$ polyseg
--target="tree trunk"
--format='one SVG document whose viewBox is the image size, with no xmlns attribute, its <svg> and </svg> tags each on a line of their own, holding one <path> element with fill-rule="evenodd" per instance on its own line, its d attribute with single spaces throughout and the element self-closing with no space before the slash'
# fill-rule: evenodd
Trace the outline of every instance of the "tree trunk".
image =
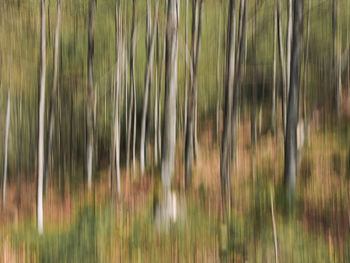
<svg viewBox="0 0 350 263">
<path fill-rule="evenodd" d="M 38 174 L 37 197 L 37 223 L 39 235 L 43 233 L 43 193 L 44 159 L 44 132 L 45 110 L 45 93 L 46 71 L 46 13 L 45 0 L 41 0 L 41 52 L 40 83 L 40 89 L 39 112 L 39 123 L 38 146 Z"/>
<path fill-rule="evenodd" d="M 303 14 L 304 0 L 295 0 L 294 5 L 294 16 L 293 35 L 291 63 L 290 86 L 290 90 L 288 98 L 287 125 L 285 143 L 285 166 L 284 177 L 288 196 L 294 199 L 297 170 L 297 127 L 299 111 L 299 101 L 300 79 L 301 65 L 302 49 L 303 27 Z"/>
<path fill-rule="evenodd" d="M 54 70 L 53 85 L 50 102 L 49 121 L 49 128 L 47 136 L 48 140 L 45 163 L 44 186 L 44 194 L 46 194 L 47 190 L 49 172 L 50 168 L 50 157 L 52 150 L 53 135 L 54 131 L 55 115 L 55 107 L 57 88 L 58 63 L 59 41 L 60 30 L 61 10 L 61 5 L 60 0 L 57 0 L 57 17 L 55 35 L 54 58 Z"/>
<path fill-rule="evenodd" d="M 332 26 L 333 48 L 333 66 L 334 72 L 333 76 L 334 82 L 334 86 L 335 94 L 334 92 L 335 102 L 335 107 L 337 116 L 339 117 L 340 113 L 341 99 L 341 42 L 338 33 L 340 31 L 338 27 L 339 27 L 338 19 L 339 13 L 339 0 L 333 0 L 332 5 Z"/>
<path fill-rule="evenodd" d="M 293 0 L 288 0 L 288 13 L 287 32 L 287 44 L 286 42 L 287 48 L 286 47 L 287 57 L 287 62 L 286 60 L 287 66 L 286 64 L 287 69 L 286 74 L 287 74 L 286 78 L 287 80 L 286 97 L 286 102 L 288 102 L 288 97 L 290 85 L 291 64 L 291 58 L 292 40 L 293 20 L 292 15 L 293 17 Z"/>
<path fill-rule="evenodd" d="M 163 129 L 161 163 L 161 171 L 162 193 L 159 201 L 154 203 L 155 205 L 154 209 L 155 222 L 158 227 L 162 226 L 167 230 L 171 222 L 176 220 L 177 203 L 175 194 L 171 193 L 171 183 L 174 171 L 175 157 L 176 129 L 176 114 L 177 92 L 177 79 L 178 75 L 177 71 L 178 49 L 178 36 L 179 14 L 179 0 L 168 0 L 167 13 L 166 44 L 165 83 L 164 110 Z"/>
<path fill-rule="evenodd" d="M 93 67 L 94 67 L 93 63 L 94 55 L 94 20 L 95 16 L 96 0 L 89 0 L 89 18 L 88 41 L 88 97 L 87 102 L 88 100 L 87 107 L 87 182 L 89 191 L 91 189 L 92 181 L 93 159 L 94 137 L 94 133 L 93 129 L 94 125 L 93 123 L 94 121 L 93 110 L 92 106 L 94 102 L 94 71 Z"/>
<path fill-rule="evenodd" d="M 218 35 L 217 60 L 216 79 L 217 100 L 216 103 L 216 115 L 215 134 L 216 141 L 218 144 L 219 140 L 219 130 L 220 108 L 220 104 L 221 90 L 220 85 L 221 87 L 220 78 L 220 65 L 221 61 L 220 59 L 221 43 L 221 16 L 219 16 L 219 28 Z M 221 8 L 222 3 L 220 1 L 220 14 L 221 12 L 222 6 Z"/>
<path fill-rule="evenodd" d="M 149 98 L 151 86 L 152 71 L 153 65 L 154 53 L 154 49 L 156 34 L 156 28 L 158 17 L 157 19 L 158 13 L 158 3 L 157 1 L 156 12 L 156 16 L 152 32 L 152 35 L 150 31 L 150 37 L 147 49 L 147 63 L 145 81 L 145 89 L 144 98 L 143 111 L 141 127 L 140 153 L 140 163 L 141 173 L 144 174 L 145 164 L 145 158 L 146 130 L 146 126 L 147 116 L 150 111 L 149 106 L 151 103 Z"/>
<path fill-rule="evenodd" d="M 162 93 L 163 81 L 164 83 L 163 78 L 165 78 L 165 72 L 166 52 L 166 34 L 167 33 L 164 33 L 163 39 L 163 47 L 162 58 L 161 67 L 160 86 L 159 92 L 158 107 L 158 128 L 159 126 L 158 133 L 158 149 L 159 155 L 161 158 L 162 154 L 162 135 L 161 137 L 162 131 L 162 95 L 161 97 Z M 166 31 L 166 25 L 164 31 L 165 32 L 167 32 Z"/>
<path fill-rule="evenodd" d="M 156 33 L 156 58 L 155 77 L 155 90 L 154 109 L 154 159 L 156 166 L 158 162 L 158 140 L 157 138 L 159 126 L 158 125 L 158 96 L 159 78 L 158 74 L 159 68 L 159 37 L 158 24 L 157 22 Z"/>
<path fill-rule="evenodd" d="M 129 63 L 130 69 L 130 103 L 128 123 L 127 142 L 127 169 L 129 172 L 130 151 L 131 132 L 132 122 L 132 112 L 136 110 L 136 104 L 134 104 L 134 97 L 136 96 L 134 92 L 135 82 L 134 62 L 134 58 L 136 43 L 136 34 L 135 30 L 136 16 L 135 12 L 136 8 L 136 0 L 133 0 L 132 15 L 132 23 L 131 36 L 130 57 L 130 65 Z M 135 101 L 136 103 L 136 98 Z M 133 156 L 134 158 L 134 153 Z"/>
<path fill-rule="evenodd" d="M 257 72 L 256 70 L 257 60 L 256 47 L 257 49 L 256 38 L 256 33 L 257 35 L 256 29 L 257 9 L 257 5 L 256 0 L 255 0 L 254 13 L 254 25 L 252 45 L 253 55 L 253 60 L 255 65 L 253 69 L 252 84 L 252 96 L 251 113 L 250 118 L 251 116 L 251 144 L 254 152 L 257 136 L 256 120 L 257 102 L 257 89 L 256 84 L 257 86 L 256 76 Z M 240 24 L 242 23 L 240 20 Z M 254 169 L 251 170 L 254 171 Z"/>
<path fill-rule="evenodd" d="M 195 154 L 195 141 L 196 139 L 195 130 L 196 106 L 195 108 L 196 100 L 196 93 L 198 81 L 197 79 L 200 43 L 202 13 L 202 11 L 204 0 L 199 1 L 195 0 L 192 3 L 192 35 L 191 58 L 191 65 L 190 84 L 188 108 L 187 117 L 186 140 L 185 145 L 185 175 L 186 187 L 189 187 L 191 185 L 192 175 L 192 159 Z"/>
<path fill-rule="evenodd" d="M 286 69 L 286 65 L 284 56 L 283 39 L 282 27 L 281 14 L 281 5 L 280 0 L 276 0 L 277 2 L 277 14 L 278 34 L 278 42 L 280 63 L 282 78 L 282 114 L 283 130 L 284 136 L 286 131 L 287 107 L 287 80 Z"/>
<path fill-rule="evenodd" d="M 184 137 L 186 136 L 187 124 L 187 120 L 188 100 L 188 71 L 187 67 L 188 49 L 188 0 L 186 0 L 185 22 L 185 44 L 184 63 L 184 72 L 185 76 L 184 91 Z"/>
<path fill-rule="evenodd" d="M 167 28 L 166 35 L 166 49 L 165 82 L 164 114 L 163 125 L 162 151 L 161 176 L 164 193 L 169 193 L 172 176 L 174 171 L 175 151 L 176 129 L 176 109 L 177 87 L 177 78 L 178 74 L 177 69 L 178 47 L 178 4 L 177 0 L 168 0 Z"/>
<path fill-rule="evenodd" d="M 4 172 L 2 188 L 2 207 L 3 211 L 5 209 L 6 197 L 6 189 L 7 177 L 8 157 L 8 140 L 9 134 L 10 114 L 11 102 L 10 95 L 10 91 L 8 91 L 7 114 L 6 112 L 6 122 L 5 141 L 5 146 L 4 155 L 5 153 L 4 162 Z"/>
<path fill-rule="evenodd" d="M 236 65 L 235 70 L 236 68 L 234 83 L 233 100 L 231 122 L 231 128 L 232 132 L 231 141 L 232 145 L 231 154 L 234 154 L 234 158 L 236 163 L 236 169 L 238 165 L 238 142 L 239 120 L 239 106 L 240 102 L 239 100 L 240 96 L 241 76 L 243 60 L 244 60 L 246 36 L 246 26 L 247 0 L 242 0 L 241 4 L 241 8 L 239 26 L 239 42 L 237 54 L 238 54 Z M 253 104 L 255 104 L 255 94 L 253 94 Z M 255 135 L 255 120 L 254 122 L 254 131 Z M 255 93 L 255 87 L 253 92 Z M 255 119 L 255 115 L 253 119 Z"/>
<path fill-rule="evenodd" d="M 120 5 L 120 1 L 118 0 L 116 1 L 115 22 L 115 36 L 116 54 L 116 58 L 114 84 L 115 95 L 114 108 L 115 106 L 114 113 L 114 136 L 113 151 L 116 152 L 112 155 L 116 158 L 112 158 L 112 163 L 111 167 L 113 170 L 114 163 L 116 168 L 117 188 L 118 196 L 120 196 L 120 144 L 119 139 L 120 141 L 120 130 L 119 115 L 120 89 L 121 91 L 122 77 L 122 37 L 121 22 Z M 111 180 L 112 186 L 114 181 L 115 180 Z"/>
<path fill-rule="evenodd" d="M 224 109 L 223 128 L 221 149 L 220 164 L 220 177 L 221 181 L 222 201 L 223 209 L 226 210 L 226 208 L 230 206 L 231 196 L 231 183 L 230 168 L 232 144 L 231 137 L 232 132 L 231 127 L 232 112 L 233 96 L 233 89 L 235 70 L 235 39 L 236 17 L 235 10 L 236 12 L 235 0 L 230 0 L 229 8 L 228 12 L 227 45 L 227 52 L 225 90 L 225 100 Z"/>
<path fill-rule="evenodd" d="M 304 75 L 302 93 L 303 100 L 302 109 L 302 116 L 304 123 L 304 130 L 305 142 L 309 141 L 308 140 L 308 121 L 306 111 L 306 97 L 307 77 L 308 69 L 309 51 L 309 47 L 310 27 L 310 18 L 311 4 L 311 0 L 308 0 L 308 4 L 307 21 L 307 31 L 306 38 L 307 36 L 306 43 L 304 61 Z"/>
<path fill-rule="evenodd" d="M 196 53 L 196 60 L 195 58 L 196 65 L 196 81 L 194 87 L 194 134 L 193 132 L 194 139 L 193 137 L 194 150 L 193 154 L 194 156 L 194 160 L 197 161 L 198 155 L 199 154 L 198 149 L 198 92 L 197 77 L 198 65 L 200 50 L 201 36 L 202 24 L 202 20 L 203 8 L 204 0 L 201 0 L 199 8 L 199 15 L 197 28 Z"/>
<path fill-rule="evenodd" d="M 276 93 L 277 95 L 276 86 L 276 81 L 277 61 L 277 1 L 279 0 L 275 0 L 275 4 L 274 21 L 274 28 L 273 57 L 273 82 L 272 101 L 272 112 L 271 117 L 272 131 L 274 135 L 276 133 L 277 125 L 277 98 Z"/>
</svg>

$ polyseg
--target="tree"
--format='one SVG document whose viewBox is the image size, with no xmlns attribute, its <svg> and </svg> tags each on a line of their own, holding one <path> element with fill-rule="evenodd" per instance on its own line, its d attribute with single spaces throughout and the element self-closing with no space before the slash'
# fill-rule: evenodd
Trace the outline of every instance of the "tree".
<svg viewBox="0 0 350 263">
<path fill-rule="evenodd" d="M 277 61 L 277 30 L 278 32 L 277 23 L 277 1 L 279 0 L 275 0 L 274 17 L 274 28 L 273 53 L 273 82 L 272 101 L 272 109 L 271 120 L 272 132 L 274 133 L 276 132 L 277 124 L 277 99 L 276 92 L 277 94 L 276 85 L 276 81 Z"/>
<path fill-rule="evenodd" d="M 44 193 L 46 193 L 47 189 L 49 171 L 50 167 L 50 157 L 52 150 L 53 135 L 54 131 L 55 115 L 55 106 L 57 89 L 58 67 L 59 40 L 60 31 L 61 9 L 61 1 L 57 0 L 57 18 L 55 34 L 54 58 L 54 71 L 53 84 L 51 94 L 49 114 L 49 128 L 47 132 L 48 133 L 47 137 L 48 139 L 46 156 L 45 161 L 44 185 Z"/>
<path fill-rule="evenodd" d="M 333 66 L 333 73 L 334 97 L 334 104 L 337 116 L 339 117 L 340 112 L 341 100 L 341 46 L 341 42 L 338 37 L 339 25 L 338 19 L 339 13 L 339 0 L 332 0 L 332 32 L 333 48 L 332 46 L 333 52 L 332 62 Z"/>
<path fill-rule="evenodd" d="M 186 136 L 187 123 L 187 119 L 188 99 L 188 71 L 187 67 L 188 53 L 188 0 L 186 0 L 185 20 L 185 46 L 184 65 L 184 72 L 185 76 L 184 81 L 184 136 Z"/>
<path fill-rule="evenodd" d="M 141 173 L 144 173 L 145 165 L 145 153 L 146 149 L 145 144 L 147 144 L 146 139 L 147 118 L 149 120 L 148 116 L 150 112 L 149 106 L 151 105 L 150 95 L 152 82 L 152 74 L 154 55 L 154 49 L 155 43 L 157 22 L 158 18 L 157 19 L 158 13 L 158 2 L 157 2 L 155 18 L 153 29 L 152 32 L 150 26 L 149 27 L 147 37 L 149 40 L 146 45 L 147 47 L 147 62 L 145 78 L 145 86 L 144 99 L 142 119 L 141 126 L 141 130 L 140 153 L 140 159 Z M 150 10 L 149 1 L 148 2 L 148 10 Z M 150 11 L 148 11 L 148 15 L 150 18 Z M 150 24 L 152 22 L 147 22 Z"/>
<path fill-rule="evenodd" d="M 231 181 L 230 172 L 231 152 L 232 148 L 231 137 L 232 133 L 231 126 L 232 113 L 233 97 L 233 89 L 235 69 L 235 37 L 236 19 L 235 8 L 236 10 L 235 0 L 230 0 L 228 13 L 227 36 L 227 44 L 226 67 L 225 92 L 224 117 L 223 122 L 222 142 L 221 146 L 220 167 L 220 171 L 221 187 L 223 208 L 230 204 L 231 196 Z"/>
<path fill-rule="evenodd" d="M 136 18 L 135 14 L 136 10 L 136 0 L 133 0 L 132 11 L 132 21 L 131 32 L 130 55 L 130 60 L 129 64 L 130 68 L 130 103 L 128 123 L 127 142 L 127 168 L 129 171 L 130 149 L 131 137 L 132 119 L 134 119 L 134 137 L 136 136 L 136 100 L 135 77 L 135 66 L 134 66 L 136 42 L 136 33 L 135 28 Z M 133 141 L 133 161 L 134 173 L 135 171 L 135 147 L 136 137 Z M 134 118 L 132 114 L 134 111 Z"/>
<path fill-rule="evenodd" d="M 87 181 L 88 189 L 91 190 L 92 180 L 93 159 L 94 137 L 94 118 L 93 114 L 94 96 L 94 36 L 94 20 L 95 16 L 96 0 L 89 0 L 89 17 L 88 40 L 88 87 L 87 110 L 87 163 L 86 161 L 87 168 Z"/>
<path fill-rule="evenodd" d="M 176 109 L 177 87 L 177 72 L 178 44 L 178 0 L 168 0 L 166 43 L 166 53 L 165 76 L 165 89 L 164 108 L 163 127 L 162 148 L 161 171 L 161 176 L 163 188 L 165 193 L 169 193 L 170 189 L 171 179 L 174 171 L 175 151 L 176 129 Z"/>
<path fill-rule="evenodd" d="M 41 39 L 40 41 L 41 45 L 40 74 L 40 89 L 39 110 L 39 114 L 38 149 L 38 168 L 37 201 L 37 223 L 39 235 L 43 233 L 43 193 L 44 159 L 44 132 L 45 110 L 45 93 L 46 71 L 46 13 L 45 0 L 41 0 Z"/>
<path fill-rule="evenodd" d="M 202 16 L 202 12 L 204 0 L 192 0 L 192 41 L 191 46 L 190 83 L 189 98 L 187 114 L 187 122 L 185 148 L 185 175 L 186 187 L 189 187 L 191 183 L 192 171 L 192 159 L 194 154 L 195 134 L 195 115 L 196 91 L 198 82 L 197 78 L 199 57 L 200 41 L 201 32 Z"/>
<path fill-rule="evenodd" d="M 119 120 L 120 94 L 122 83 L 122 76 L 123 52 L 121 19 L 121 7 L 120 0 L 116 0 L 115 23 L 115 36 L 116 58 L 114 80 L 114 91 L 115 95 L 114 102 L 114 130 L 113 134 L 114 138 L 112 150 L 113 151 L 113 155 L 111 168 L 113 171 L 113 166 L 115 165 L 117 181 L 117 190 L 119 197 L 121 192 L 120 187 L 120 125 Z M 113 197 L 114 175 L 112 171 L 111 185 L 112 199 Z"/>
<path fill-rule="evenodd" d="M 158 118 L 160 118 L 158 108 L 159 104 L 158 103 L 158 97 L 160 97 L 159 86 L 160 85 L 159 80 L 159 75 L 161 74 L 158 74 L 159 70 L 159 23 L 157 23 L 156 42 L 156 56 L 155 77 L 155 89 L 154 110 L 154 159 L 156 166 L 158 162 L 158 155 L 159 157 L 158 150 L 158 143 L 159 123 Z"/>
<path fill-rule="evenodd" d="M 290 89 L 288 102 L 285 144 L 285 164 L 284 177 L 287 193 L 293 198 L 295 191 L 297 171 L 297 128 L 299 113 L 299 101 L 300 79 L 302 51 L 303 27 L 303 18 L 304 0 L 295 0 L 293 14 L 294 12 L 293 27 L 291 62 Z"/>
<path fill-rule="evenodd" d="M 281 9 L 281 5 L 280 0 L 277 0 L 277 16 L 278 36 L 278 40 L 279 56 L 280 64 L 282 79 L 282 114 L 283 130 L 283 134 L 285 134 L 286 130 L 286 122 L 287 116 L 286 118 L 287 112 L 287 80 L 288 82 L 287 77 L 286 69 L 285 54 L 283 46 L 283 37 L 282 28 Z"/>
<path fill-rule="evenodd" d="M 220 78 L 220 65 L 221 61 L 220 57 L 221 49 L 221 34 L 222 20 L 221 16 L 217 16 L 219 17 L 219 21 L 218 40 L 217 61 L 216 76 L 216 86 L 217 92 L 216 111 L 216 120 L 215 129 L 216 141 L 218 144 L 219 138 L 219 128 L 220 110 L 221 107 L 220 104 L 221 90 L 220 85 L 221 87 Z M 222 1 L 220 1 L 220 7 L 219 9 L 221 14 L 222 6 Z"/>
<path fill-rule="evenodd" d="M 4 163 L 4 172 L 2 188 L 2 207 L 3 211 L 5 209 L 6 197 L 6 189 L 7 177 L 8 157 L 8 142 L 9 132 L 11 104 L 10 91 L 8 91 L 7 114 L 6 112 L 6 123 L 5 142 L 5 149 L 4 154 L 5 152 Z"/>
</svg>

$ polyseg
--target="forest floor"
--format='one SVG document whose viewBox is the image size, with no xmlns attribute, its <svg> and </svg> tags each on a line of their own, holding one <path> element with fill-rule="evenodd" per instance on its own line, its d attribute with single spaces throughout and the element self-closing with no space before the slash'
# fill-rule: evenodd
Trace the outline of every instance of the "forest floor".
<svg viewBox="0 0 350 263">
<path fill-rule="evenodd" d="M 108 169 L 101 171 L 90 194 L 83 187 L 71 193 L 67 187 L 65 193 L 58 191 L 55 182 L 51 182 L 44 204 L 44 225 L 46 234 L 39 238 L 35 233 L 36 181 L 22 182 L 20 187 L 16 182 L 7 186 L 7 199 L 5 210 L 0 213 L 0 262 L 46 262 L 79 261 L 79 255 L 90 256 L 83 253 L 92 253 L 88 261 L 95 262 L 141 261 L 176 262 L 190 261 L 205 262 L 220 261 L 219 248 L 222 236 L 220 219 L 221 205 L 220 182 L 220 149 L 217 143 L 213 121 L 208 121 L 200 125 L 198 158 L 194 167 L 192 191 L 186 193 L 184 189 L 183 142 L 180 136 L 176 148 L 174 191 L 186 200 L 187 218 L 184 223 L 173 226 L 173 230 L 163 236 L 153 229 L 152 216 L 157 168 L 152 165 L 144 175 L 128 176 L 125 168 L 121 172 L 121 196 L 110 206 L 110 173 Z M 275 213 L 277 229 L 279 260 L 283 262 L 344 262 L 349 260 L 350 201 L 350 161 L 349 156 L 350 134 L 350 97 L 345 95 L 339 125 L 324 124 L 327 120 L 323 111 L 315 112 L 309 126 L 308 142 L 302 153 L 297 184 L 297 210 L 294 221 L 287 218 L 279 201 L 283 183 L 283 135 L 280 128 L 276 137 L 262 124 L 254 150 L 251 145 L 250 121 L 243 116 L 239 128 L 238 159 L 232 177 L 232 218 L 227 225 L 226 250 L 230 260 L 236 262 L 272 262 L 274 258 L 274 247 L 271 212 L 271 200 L 275 202 Z"/>
</svg>

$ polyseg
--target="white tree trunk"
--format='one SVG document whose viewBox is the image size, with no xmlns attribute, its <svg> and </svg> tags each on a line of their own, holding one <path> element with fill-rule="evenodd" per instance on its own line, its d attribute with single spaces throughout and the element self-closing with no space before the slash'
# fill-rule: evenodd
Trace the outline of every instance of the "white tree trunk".
<svg viewBox="0 0 350 263">
<path fill-rule="evenodd" d="M 41 0 L 41 58 L 40 81 L 40 89 L 39 112 L 39 123 L 38 146 L 38 173 L 37 196 L 37 223 L 39 235 L 43 233 L 43 190 L 44 156 L 44 132 L 45 110 L 45 92 L 46 70 L 46 15 L 45 0 Z"/>
<path fill-rule="evenodd" d="M 158 13 L 158 2 L 157 2 L 154 26 L 153 25 L 152 35 L 150 32 L 150 37 L 148 45 L 148 54 L 146 71 L 145 86 L 144 100 L 141 126 L 141 130 L 140 153 L 140 164 L 141 172 L 143 175 L 145 168 L 145 150 L 146 125 L 147 115 L 148 113 L 150 100 L 149 99 L 151 84 L 152 73 L 154 56 L 154 49 L 156 34 L 156 28 L 158 17 L 157 19 Z"/>
<path fill-rule="evenodd" d="M 11 102 L 10 97 L 10 91 L 8 91 L 8 101 L 7 105 L 6 122 L 5 142 L 5 148 L 4 155 L 5 153 L 4 162 L 4 172 L 2 190 L 2 209 L 6 208 L 5 207 L 6 199 L 6 192 L 7 174 L 8 155 L 8 141 L 9 133 L 10 115 L 10 106 Z"/>
<path fill-rule="evenodd" d="M 177 76 L 178 40 L 178 5 L 177 0 L 169 0 L 168 5 L 168 16 L 166 38 L 166 57 L 165 92 L 163 125 L 162 152 L 161 175 L 163 187 L 165 192 L 170 191 L 171 179 L 174 171 L 175 151 L 176 129 L 176 109 L 177 87 Z"/>
</svg>

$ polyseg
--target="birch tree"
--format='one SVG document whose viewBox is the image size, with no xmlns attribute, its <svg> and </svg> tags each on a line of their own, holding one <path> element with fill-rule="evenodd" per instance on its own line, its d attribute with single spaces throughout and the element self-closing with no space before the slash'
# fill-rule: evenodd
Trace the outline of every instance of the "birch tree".
<svg viewBox="0 0 350 263">
<path fill-rule="evenodd" d="M 147 41 L 147 61 L 145 81 L 145 86 L 144 99 L 142 119 L 141 128 L 140 154 L 140 161 L 141 173 L 144 174 L 145 164 L 145 157 L 146 145 L 145 147 L 146 141 L 146 134 L 147 116 L 150 112 L 149 106 L 151 103 L 149 94 L 150 96 L 152 81 L 151 83 L 154 54 L 154 50 L 156 34 L 157 29 L 156 31 L 158 16 L 158 1 L 156 5 L 156 10 L 155 19 L 152 31 L 149 29 L 146 31 L 150 31 L 149 36 L 149 41 Z M 148 16 L 150 16 L 150 11 L 148 11 Z M 150 7 L 147 8 L 150 9 Z M 149 6 L 149 1 L 148 4 Z"/>
<path fill-rule="evenodd" d="M 44 187 L 44 194 L 47 190 L 49 171 L 50 167 L 50 157 L 52 150 L 53 135 L 54 131 L 55 117 L 55 108 L 57 89 L 58 68 L 59 48 L 60 29 L 61 13 L 61 0 L 57 0 L 57 17 L 55 33 L 54 60 L 54 69 L 53 84 L 52 88 L 50 101 L 49 118 L 49 128 L 47 132 L 48 133 L 47 137 L 48 139 L 46 155 L 45 162 Z"/>
<path fill-rule="evenodd" d="M 295 0 L 293 12 L 294 13 L 293 26 L 291 66 L 290 83 L 290 89 L 288 101 L 287 118 L 287 125 L 285 141 L 285 165 L 284 176 L 287 193 L 293 198 L 294 196 L 296 183 L 297 169 L 297 129 L 299 110 L 299 101 L 300 79 L 302 51 L 303 27 L 303 18 L 304 0 Z"/>
<path fill-rule="evenodd" d="M 40 44 L 41 42 L 40 69 L 40 88 L 39 111 L 38 150 L 38 170 L 37 193 L 37 225 L 39 234 L 43 234 L 43 187 L 44 165 L 44 132 L 45 110 L 45 93 L 46 71 L 46 7 L 45 0 L 41 0 L 41 37 Z"/>
<path fill-rule="evenodd" d="M 5 154 L 4 159 L 4 171 L 2 187 L 2 207 L 3 211 L 5 209 L 6 197 L 6 191 L 7 177 L 8 157 L 8 142 L 9 132 L 11 104 L 10 91 L 8 91 L 7 111 L 6 116 L 6 121 L 5 140 L 5 144 L 4 142 L 5 147 L 4 154 Z"/>
<path fill-rule="evenodd" d="M 115 96 L 114 99 L 114 130 L 113 134 L 114 136 L 113 147 L 112 149 L 114 158 L 112 158 L 111 170 L 115 164 L 115 166 L 117 181 L 117 190 L 119 197 L 121 192 L 120 187 L 120 125 L 119 120 L 120 94 L 122 83 L 122 70 L 123 56 L 122 52 L 123 52 L 122 34 L 121 11 L 121 7 L 120 0 L 116 0 L 115 21 L 115 40 L 116 60 L 115 64 L 114 85 Z M 113 175 L 113 171 L 112 173 L 111 188 L 113 194 L 113 182 L 114 184 Z"/>
<path fill-rule="evenodd" d="M 178 74 L 177 69 L 178 47 L 178 0 L 168 0 L 167 20 L 166 43 L 166 52 L 165 75 L 165 87 L 164 110 L 163 124 L 162 143 L 161 177 L 164 190 L 167 194 L 170 190 L 171 179 L 174 171 L 175 151 L 176 127 L 176 109 L 177 87 L 177 78 Z"/>
</svg>

